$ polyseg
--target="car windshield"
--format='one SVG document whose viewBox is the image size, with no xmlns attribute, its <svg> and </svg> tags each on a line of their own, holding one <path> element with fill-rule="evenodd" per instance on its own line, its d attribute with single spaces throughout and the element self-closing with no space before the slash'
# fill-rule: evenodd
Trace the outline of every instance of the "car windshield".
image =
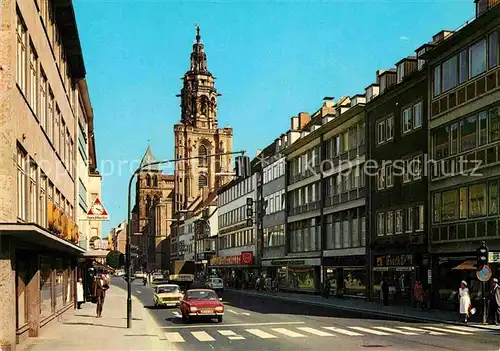
<svg viewBox="0 0 500 351">
<path fill-rule="evenodd" d="M 178 293 L 179 291 L 179 287 L 173 286 L 171 286 L 166 287 L 158 287 L 157 289 L 157 293 Z"/>
<path fill-rule="evenodd" d="M 213 280 L 212 278 L 212 282 L 215 284 L 222 284 L 222 279 L 218 278 L 214 278 Z"/>
<path fill-rule="evenodd" d="M 191 291 L 187 293 L 187 296 L 188 300 L 216 300 L 217 298 L 216 294 L 214 292 L 210 291 Z"/>
</svg>

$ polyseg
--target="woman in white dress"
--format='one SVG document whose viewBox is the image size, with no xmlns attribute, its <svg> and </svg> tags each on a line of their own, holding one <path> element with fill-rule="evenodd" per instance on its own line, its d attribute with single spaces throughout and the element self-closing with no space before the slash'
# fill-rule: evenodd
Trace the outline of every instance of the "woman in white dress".
<svg viewBox="0 0 500 351">
<path fill-rule="evenodd" d="M 84 293 L 83 282 L 82 278 L 79 278 L 77 284 L 76 283 L 77 301 L 77 308 L 81 310 L 81 306 L 84 302 Z"/>
<path fill-rule="evenodd" d="M 470 304 L 471 306 L 471 301 L 468 288 L 467 287 L 467 283 L 464 281 L 462 281 L 459 289 L 460 307 L 460 314 L 462 319 L 466 324 L 468 319 Z"/>
</svg>

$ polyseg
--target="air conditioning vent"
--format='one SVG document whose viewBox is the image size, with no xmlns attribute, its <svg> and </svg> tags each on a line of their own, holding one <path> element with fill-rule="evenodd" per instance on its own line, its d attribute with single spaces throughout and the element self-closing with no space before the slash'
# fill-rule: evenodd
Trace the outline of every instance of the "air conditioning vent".
<svg viewBox="0 0 500 351">
<path fill-rule="evenodd" d="M 466 102 L 466 91 L 465 87 L 458 89 L 458 105 L 460 105 Z"/>
<path fill-rule="evenodd" d="M 487 91 L 489 91 L 495 88 L 496 88 L 497 84 L 496 79 L 496 74 L 494 73 L 490 74 L 489 74 L 486 79 L 487 79 Z"/>
<path fill-rule="evenodd" d="M 478 80 L 477 79 L 476 86 L 476 93 L 478 97 L 486 92 L 486 79 L 487 78 L 483 77 Z"/>
<path fill-rule="evenodd" d="M 467 101 L 471 100 L 471 99 L 475 98 L 475 82 L 472 83 L 466 86 L 467 94 Z"/>
<path fill-rule="evenodd" d="M 450 109 L 455 107 L 456 106 L 457 96 L 456 92 L 455 92 L 448 94 L 448 106 Z"/>
<path fill-rule="evenodd" d="M 432 112 L 432 116 L 434 116 L 438 115 L 440 111 L 439 110 L 439 101 L 437 100 L 433 102 L 432 103 L 432 108 L 431 106 Z"/>
<path fill-rule="evenodd" d="M 444 97 L 439 100 L 440 106 L 440 113 L 444 112 L 448 109 L 447 102 L 447 98 L 446 96 Z"/>
</svg>

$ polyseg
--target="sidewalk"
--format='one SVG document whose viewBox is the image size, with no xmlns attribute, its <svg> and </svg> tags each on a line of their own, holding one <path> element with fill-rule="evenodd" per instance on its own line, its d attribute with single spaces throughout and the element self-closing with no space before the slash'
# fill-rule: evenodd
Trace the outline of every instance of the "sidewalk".
<svg viewBox="0 0 500 351">
<path fill-rule="evenodd" d="M 96 318 L 96 305 L 89 302 L 83 304 L 81 310 L 70 310 L 62 316 L 61 320 L 41 329 L 40 337 L 36 338 L 31 338 L 17 346 L 17 350 L 26 351 L 102 351 L 145 350 L 178 350 L 166 340 L 160 340 L 160 330 L 150 314 L 136 298 L 132 297 L 133 310 L 132 328 L 126 329 L 126 291 L 112 284 L 107 293 L 101 318 Z"/>
<path fill-rule="evenodd" d="M 401 306 L 395 305 L 383 306 L 378 302 L 370 302 L 363 299 L 353 298 L 339 298 L 331 297 L 327 299 L 317 295 L 302 294 L 285 292 L 273 293 L 263 293 L 250 290 L 246 290 L 226 289 L 233 292 L 251 296 L 264 297 L 277 300 L 299 303 L 317 306 L 321 306 L 339 310 L 358 312 L 378 316 L 393 317 L 405 320 L 412 321 L 428 322 L 461 325 L 465 325 L 458 321 L 458 314 L 452 311 L 434 310 L 421 310 L 408 306 Z M 467 326 L 500 331 L 500 326 L 489 325 L 485 325 L 475 322 L 469 322 Z"/>
</svg>

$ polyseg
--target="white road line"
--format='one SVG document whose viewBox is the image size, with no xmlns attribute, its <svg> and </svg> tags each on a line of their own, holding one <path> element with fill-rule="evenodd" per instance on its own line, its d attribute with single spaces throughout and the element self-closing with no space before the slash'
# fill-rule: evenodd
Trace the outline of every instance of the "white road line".
<svg viewBox="0 0 500 351">
<path fill-rule="evenodd" d="M 441 332 L 457 334 L 462 335 L 473 335 L 470 333 L 461 331 L 450 329 L 441 328 L 435 327 L 422 327 L 426 329 L 427 329 Z"/>
<path fill-rule="evenodd" d="M 411 331 L 422 332 L 427 333 L 430 335 L 447 335 L 444 333 L 438 332 L 425 330 L 423 329 L 411 327 L 405 326 L 404 326 L 399 327 L 399 328 Z"/>
<path fill-rule="evenodd" d="M 474 332 L 478 331 L 478 329 L 464 326 L 454 326 L 450 325 L 446 327 L 451 329 L 465 331 Z"/>
<path fill-rule="evenodd" d="M 248 327 L 252 326 L 277 325 L 292 325 L 305 324 L 305 322 L 264 322 L 262 323 L 244 323 L 228 324 L 224 324 L 224 327 Z M 183 326 L 178 326 L 158 327 L 161 329 L 179 329 L 196 328 L 200 328 L 200 326 L 198 325 L 181 325 Z M 220 329 L 220 325 L 210 324 L 206 324 L 208 325 L 203 325 L 203 328 L 210 328 L 219 327 Z"/>
<path fill-rule="evenodd" d="M 239 313 L 233 310 L 229 310 L 227 311 L 234 314 L 238 314 Z"/>
<path fill-rule="evenodd" d="M 275 336 L 270 334 L 260 330 L 261 329 L 246 329 L 246 331 L 250 333 L 263 339 L 267 339 L 278 338 Z"/>
<path fill-rule="evenodd" d="M 229 340 L 243 340 L 246 338 L 244 337 L 239 335 L 230 330 L 220 330 L 218 331 L 221 335 L 226 336 L 227 336 Z"/>
<path fill-rule="evenodd" d="M 209 334 L 204 331 L 198 331 L 194 332 L 191 332 L 191 333 L 194 337 L 200 341 L 204 342 L 211 341 L 215 341 L 215 339 L 209 335 Z"/>
<path fill-rule="evenodd" d="M 272 328 L 272 330 L 281 334 L 294 338 L 301 337 L 305 337 L 305 335 L 299 333 L 283 328 Z"/>
<path fill-rule="evenodd" d="M 141 294 L 141 291 L 137 290 L 136 292 L 139 294 Z"/>
<path fill-rule="evenodd" d="M 351 336 L 362 336 L 363 334 L 340 328 L 334 327 L 322 327 L 325 329 L 341 334 Z"/>
<path fill-rule="evenodd" d="M 180 333 L 176 332 L 167 332 L 165 333 L 164 334 L 168 341 L 174 343 L 185 342 L 184 338 L 182 337 Z"/>
<path fill-rule="evenodd" d="M 241 315 L 250 316 L 250 313 L 240 313 Z"/>
<path fill-rule="evenodd" d="M 399 334 L 408 335 L 418 335 L 417 333 L 411 332 L 407 332 L 399 330 L 393 328 L 385 327 L 372 327 L 374 328 L 385 331 Z"/>
<path fill-rule="evenodd" d="M 179 318 L 182 317 L 180 313 L 177 311 L 173 311 L 171 312 L 175 315 L 174 316 Z"/>
<path fill-rule="evenodd" d="M 349 327 L 349 328 L 363 332 L 376 335 L 391 335 L 388 333 L 371 329 L 362 327 Z"/>
<path fill-rule="evenodd" d="M 302 331 L 310 333 L 314 335 L 321 336 L 334 336 L 334 334 L 328 333 L 323 331 L 308 327 L 300 327 L 296 329 L 298 329 Z"/>
</svg>

